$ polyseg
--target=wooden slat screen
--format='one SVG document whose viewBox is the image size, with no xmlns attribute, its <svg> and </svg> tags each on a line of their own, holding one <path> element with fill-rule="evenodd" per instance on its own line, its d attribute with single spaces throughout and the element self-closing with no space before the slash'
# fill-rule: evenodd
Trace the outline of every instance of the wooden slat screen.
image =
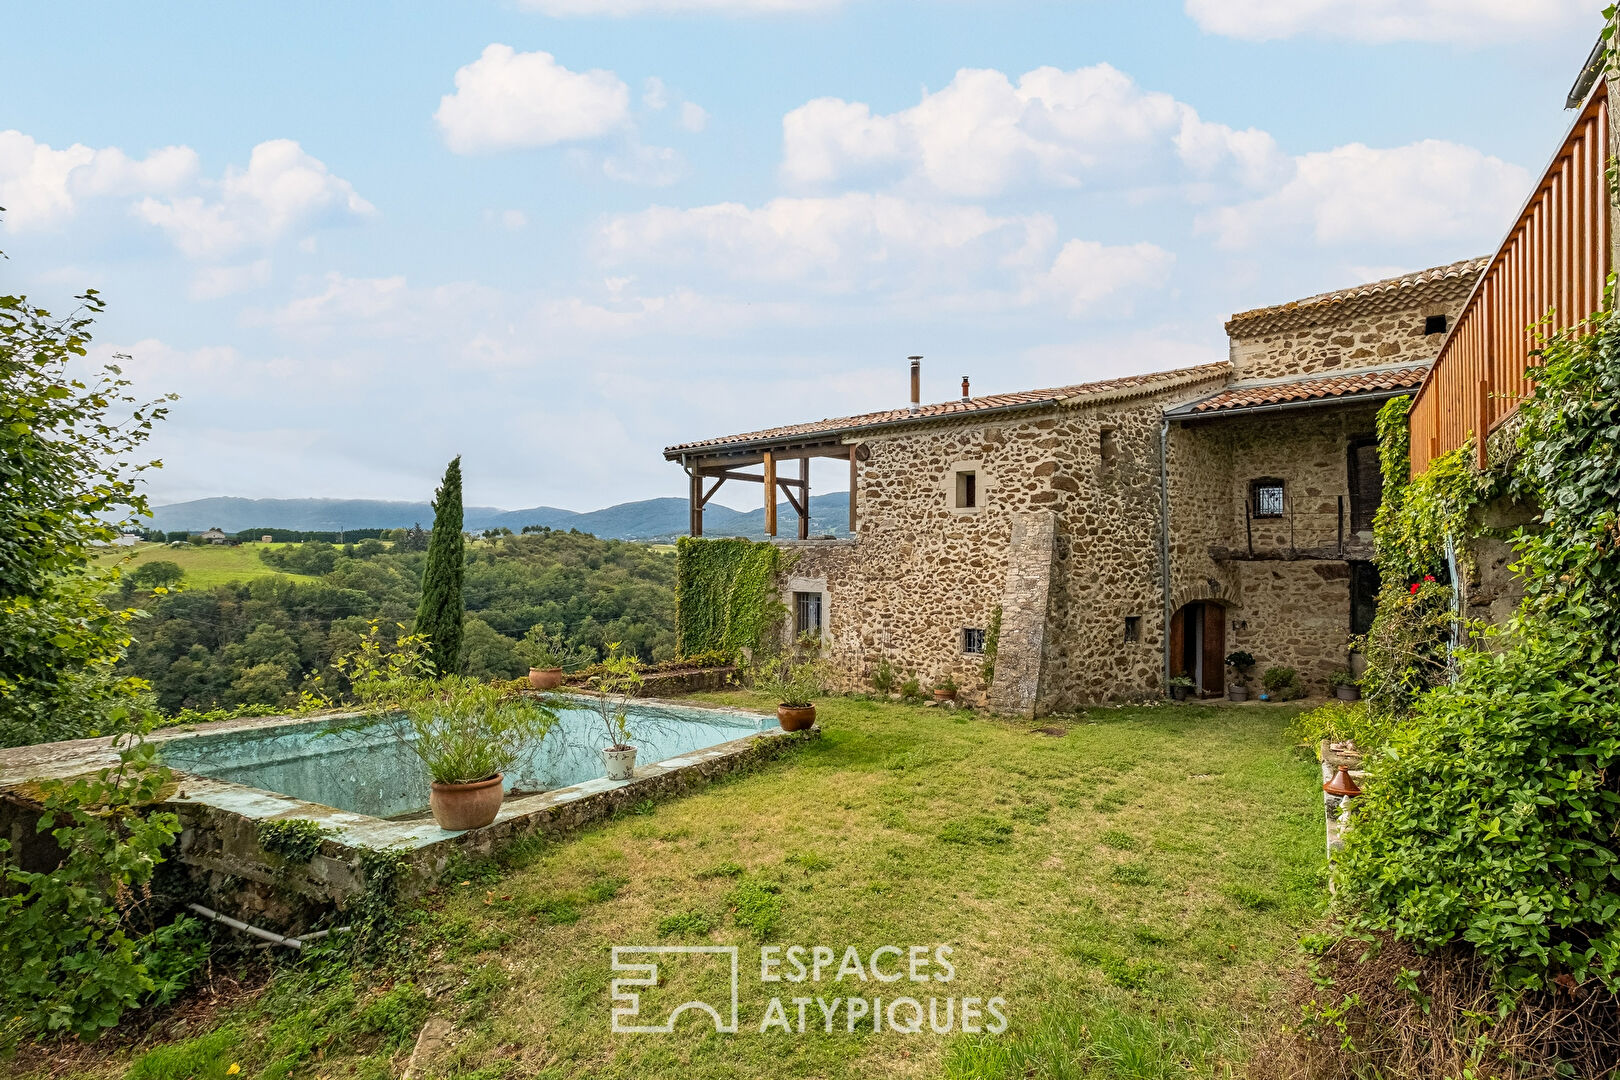
<svg viewBox="0 0 1620 1080">
<path fill-rule="evenodd" d="M 1610 267 L 1611 222 L 1605 173 L 1609 155 L 1609 123 L 1606 81 L 1599 80 L 1528 202 L 1472 292 L 1410 408 L 1412 473 L 1421 474 L 1433 459 L 1462 445 L 1477 431 L 1478 462 L 1484 466 L 1486 434 L 1510 415 L 1531 389 L 1525 374 L 1537 336 L 1578 324 L 1598 308 Z M 1555 313 L 1552 325 L 1529 328 L 1551 310 Z"/>
</svg>

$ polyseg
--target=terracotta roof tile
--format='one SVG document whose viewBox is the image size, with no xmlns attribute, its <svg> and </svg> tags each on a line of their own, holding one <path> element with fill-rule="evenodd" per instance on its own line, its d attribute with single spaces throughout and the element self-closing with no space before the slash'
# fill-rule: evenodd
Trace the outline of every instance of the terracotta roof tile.
<svg viewBox="0 0 1620 1080">
<path fill-rule="evenodd" d="M 1084 398 L 1115 398 L 1141 396 L 1177 386 L 1229 376 L 1232 367 L 1224 361 L 1200 366 L 1142 374 L 1056 388 L 1008 393 L 922 405 L 916 413 L 903 408 L 790 425 L 670 446 L 663 451 L 667 459 L 697 450 L 742 448 L 748 445 L 838 435 L 888 425 L 944 420 L 1001 409 L 1060 405 Z"/>
<path fill-rule="evenodd" d="M 1429 364 L 1419 364 L 1393 368 L 1367 369 L 1243 385 L 1235 385 L 1209 397 L 1174 409 L 1171 414 L 1178 416 L 1194 416 L 1230 410 L 1377 394 L 1414 389 L 1421 383 Z"/>
<path fill-rule="evenodd" d="M 1464 292 L 1471 288 L 1490 261 L 1489 257 L 1479 257 L 1315 295 L 1286 303 L 1234 314 L 1225 325 L 1228 334 L 1247 334 L 1261 331 L 1268 325 L 1318 323 L 1334 305 L 1351 305 L 1359 308 L 1392 309 L 1415 300 L 1413 293 Z"/>
</svg>

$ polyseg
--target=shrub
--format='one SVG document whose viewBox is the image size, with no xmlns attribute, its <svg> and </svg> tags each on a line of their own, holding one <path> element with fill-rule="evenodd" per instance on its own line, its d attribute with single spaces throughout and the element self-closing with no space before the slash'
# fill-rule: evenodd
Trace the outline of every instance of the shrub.
<svg viewBox="0 0 1620 1080">
<path fill-rule="evenodd" d="M 1358 749 L 1368 754 L 1381 750 L 1404 721 L 1401 717 L 1376 710 L 1364 702 L 1333 701 L 1301 714 L 1289 728 L 1290 735 L 1314 753 L 1323 739 L 1332 742 L 1354 741 Z"/>
<path fill-rule="evenodd" d="M 893 668 L 888 659 L 884 658 L 880 660 L 872 674 L 871 681 L 874 688 L 878 693 L 886 697 L 892 692 L 896 684 L 896 678 Z"/>
<path fill-rule="evenodd" d="M 157 765 L 153 745 L 143 742 L 120 748 L 118 765 L 101 770 L 94 778 L 40 782 L 43 810 L 40 823 L 66 855 L 50 872 L 25 871 L 9 856 L 10 841 L 0 840 L 0 872 L 5 883 L 0 906 L 0 1015 L 17 1019 L 23 1030 L 37 1036 L 72 1034 L 88 1039 L 117 1024 L 125 1011 L 146 1004 L 164 1004 L 182 989 L 201 962 L 200 924 L 189 918 L 133 935 L 155 866 L 163 861 L 162 849 L 179 833 L 179 821 L 171 812 L 145 812 L 170 781 L 171 773 Z"/>
<path fill-rule="evenodd" d="M 1545 649 L 1516 647 L 1507 651 L 1464 654 L 1458 683 L 1420 699 L 1412 721 L 1398 729 L 1359 803 L 1358 817 L 1341 857 L 1345 896 L 1355 897 L 1355 925 L 1370 930 L 1388 930 L 1424 949 L 1465 940 L 1513 987 L 1538 987 L 1565 971 L 1578 983 L 1596 976 L 1612 991 L 1620 988 L 1620 907 L 1612 884 L 1620 868 L 1620 803 L 1608 773 L 1620 759 L 1620 697 L 1614 691 L 1613 670 L 1574 671 Z"/>
<path fill-rule="evenodd" d="M 1297 699 L 1305 696 L 1305 690 L 1295 669 L 1289 667 L 1277 666 L 1266 669 L 1262 676 L 1262 684 L 1272 700 L 1285 701 Z"/>
</svg>

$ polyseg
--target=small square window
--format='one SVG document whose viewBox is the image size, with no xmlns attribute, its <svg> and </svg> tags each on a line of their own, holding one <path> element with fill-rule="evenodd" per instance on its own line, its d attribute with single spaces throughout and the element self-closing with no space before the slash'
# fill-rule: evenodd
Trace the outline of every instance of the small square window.
<svg viewBox="0 0 1620 1080">
<path fill-rule="evenodd" d="M 822 594 L 818 592 L 794 592 L 795 637 L 807 634 L 820 635 L 822 628 Z"/>
<path fill-rule="evenodd" d="M 976 472 L 970 471 L 956 472 L 956 507 L 962 509 L 971 509 L 978 507 L 977 496 L 977 479 Z"/>
<path fill-rule="evenodd" d="M 982 628 L 963 628 L 962 633 L 962 652 L 969 654 L 982 654 L 985 650 L 985 641 L 986 631 Z"/>
<path fill-rule="evenodd" d="M 1100 455 L 1104 461 L 1112 461 L 1117 456 L 1118 450 L 1116 429 L 1108 427 L 1103 427 L 1100 433 L 1099 443 Z"/>
<path fill-rule="evenodd" d="M 1447 315 L 1432 315 L 1425 318 L 1424 335 L 1442 334 L 1446 333 L 1448 326 Z"/>
<path fill-rule="evenodd" d="M 1141 616 L 1125 616 L 1124 641 L 1128 644 L 1139 643 L 1141 639 Z"/>
<path fill-rule="evenodd" d="M 1252 500 L 1253 516 L 1257 518 L 1274 518 L 1284 516 L 1285 498 L 1284 481 L 1277 479 L 1260 479 L 1252 483 Z"/>
</svg>

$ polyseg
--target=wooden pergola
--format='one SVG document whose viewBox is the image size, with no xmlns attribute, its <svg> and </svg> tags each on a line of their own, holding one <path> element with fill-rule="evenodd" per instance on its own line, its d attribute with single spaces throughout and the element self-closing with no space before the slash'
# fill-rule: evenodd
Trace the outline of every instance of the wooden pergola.
<svg viewBox="0 0 1620 1080">
<path fill-rule="evenodd" d="M 831 458 L 849 462 L 849 531 L 854 535 L 857 519 L 857 487 L 859 463 L 869 457 L 869 450 L 860 443 L 846 443 L 839 432 L 771 440 L 754 440 L 732 444 L 712 444 L 685 451 L 666 452 L 666 457 L 679 461 L 689 477 L 690 536 L 703 536 L 704 508 L 727 480 L 762 484 L 766 535 L 775 538 L 778 534 L 777 494 L 778 490 L 798 516 L 797 539 L 808 539 L 810 526 L 810 493 L 809 464 L 811 458 Z M 795 459 L 799 463 L 796 478 L 782 475 L 780 466 Z M 757 465 L 762 467 L 760 472 L 743 471 Z"/>
</svg>

